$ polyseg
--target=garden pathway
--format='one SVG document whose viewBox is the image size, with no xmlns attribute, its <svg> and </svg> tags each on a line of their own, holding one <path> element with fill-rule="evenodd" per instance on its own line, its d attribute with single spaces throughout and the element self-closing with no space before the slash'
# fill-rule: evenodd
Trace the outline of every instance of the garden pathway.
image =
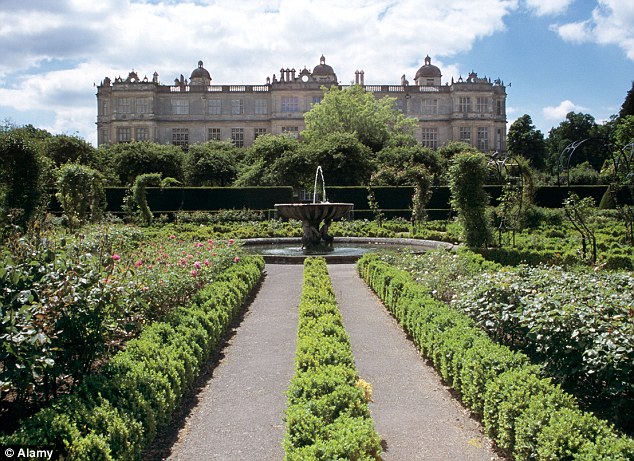
<svg viewBox="0 0 634 461">
<path fill-rule="evenodd" d="M 279 461 L 284 457 L 282 442 L 285 432 L 283 413 L 286 406 L 286 390 L 294 371 L 294 359 L 296 346 L 297 314 L 302 285 L 302 266 L 292 265 L 266 265 L 266 276 L 256 297 L 235 333 L 223 351 L 224 356 L 219 363 L 207 385 L 200 394 L 198 404 L 192 411 L 178 437 L 178 441 L 172 448 L 170 460 Z"/>
<path fill-rule="evenodd" d="M 297 313 L 301 291 L 303 270 L 301 265 L 268 265 L 264 281 L 256 297 L 232 338 L 223 351 L 224 355 L 207 384 L 197 397 L 198 402 L 189 415 L 172 448 L 169 460 L 280 461 L 284 458 L 282 443 L 285 431 L 283 416 L 286 403 L 285 393 L 293 373 L 296 344 Z M 420 356 L 413 345 L 374 295 L 356 273 L 356 266 L 351 264 L 337 264 L 328 266 L 334 288 L 351 344 L 360 376 L 373 385 L 374 400 L 370 407 L 377 431 L 384 440 L 384 461 L 487 461 L 500 459 L 492 450 L 479 425 L 451 395 L 433 370 Z"/>
<path fill-rule="evenodd" d="M 383 457 L 385 461 L 414 461 L 418 460 L 447 461 L 487 461 L 500 459 L 491 448 L 489 440 L 483 436 L 481 427 L 451 395 L 447 386 L 443 385 L 433 368 L 422 359 L 413 344 L 377 298 L 357 274 L 355 265 L 343 264 L 328 265 L 329 271 L 346 330 L 349 334 L 356 365 L 360 376 L 372 385 L 374 402 L 369 405 L 377 432 L 383 438 L 385 451 Z"/>
</svg>

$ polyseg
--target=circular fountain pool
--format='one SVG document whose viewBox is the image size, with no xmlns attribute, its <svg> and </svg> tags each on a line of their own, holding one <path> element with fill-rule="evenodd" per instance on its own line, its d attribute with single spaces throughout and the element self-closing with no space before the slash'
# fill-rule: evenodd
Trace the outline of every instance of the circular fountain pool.
<svg viewBox="0 0 634 461">
<path fill-rule="evenodd" d="M 408 249 L 409 251 L 420 252 L 440 248 L 451 249 L 455 246 L 449 243 L 427 240 L 396 238 L 373 238 L 351 237 L 337 237 L 337 245 L 327 251 L 308 252 L 301 247 L 302 243 L 301 238 L 268 238 L 248 239 L 243 241 L 244 249 L 247 253 L 262 255 L 266 263 L 273 264 L 301 264 L 307 256 L 323 256 L 328 263 L 354 263 L 365 253 L 374 251 Z"/>
</svg>

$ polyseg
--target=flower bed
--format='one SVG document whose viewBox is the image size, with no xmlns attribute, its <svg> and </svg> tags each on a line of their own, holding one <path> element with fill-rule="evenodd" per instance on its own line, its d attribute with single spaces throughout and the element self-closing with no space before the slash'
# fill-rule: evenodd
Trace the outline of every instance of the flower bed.
<svg viewBox="0 0 634 461">
<path fill-rule="evenodd" d="M 533 363 L 539 363 L 546 374 L 579 399 L 581 406 L 612 422 L 627 433 L 634 434 L 634 416 L 631 409 L 634 405 L 634 338 L 632 327 L 634 296 L 634 277 L 630 271 L 595 271 L 587 268 L 567 269 L 557 266 L 529 266 L 505 267 L 486 261 L 480 256 L 465 249 L 454 252 L 430 252 L 420 255 L 402 255 L 381 258 L 405 270 L 436 299 L 444 301 L 452 308 L 467 315 L 496 342 L 525 353 Z"/>
<path fill-rule="evenodd" d="M 143 330 L 139 337 L 128 342 L 126 350 L 118 353 L 96 374 L 89 375 L 73 393 L 56 399 L 53 404 L 23 423 L 19 430 L 11 435 L 0 437 L 0 444 L 39 446 L 51 446 L 71 460 L 135 460 L 141 457 L 142 450 L 150 444 L 159 429 L 167 424 L 185 392 L 189 389 L 204 363 L 218 347 L 228 326 L 240 311 L 248 297 L 260 279 L 264 264 L 260 257 L 246 257 L 220 274 L 215 281 L 199 290 L 188 305 L 172 309 L 163 321 L 155 322 Z"/>
<path fill-rule="evenodd" d="M 310 258 L 305 261 L 303 290 L 300 301 L 295 373 L 288 390 L 288 406 L 286 412 L 286 434 L 284 445 L 287 460 L 333 460 L 338 459 L 371 460 L 380 459 L 381 447 L 379 438 L 369 414 L 366 395 L 367 389 L 359 380 L 350 346 L 335 299 L 324 258 Z"/>
<path fill-rule="evenodd" d="M 68 234 L 51 230 L 8 240 L 0 252 L 0 396 L 19 414 L 21 408 L 35 406 L 76 385 L 99 364 L 105 362 L 130 339 L 135 337 L 148 324 L 165 318 L 175 306 L 187 304 L 199 289 L 212 281 L 239 258 L 239 248 L 228 241 L 187 241 L 173 234 L 161 239 L 151 238 L 138 228 L 122 226 L 101 226 L 83 229 L 82 233 Z"/>
<path fill-rule="evenodd" d="M 432 297 L 429 290 L 414 282 L 409 274 L 382 261 L 375 255 L 366 255 L 358 263 L 359 272 L 413 339 L 424 356 L 429 358 L 442 376 L 460 395 L 465 405 L 475 414 L 483 418 L 485 429 L 500 447 L 517 460 L 542 459 L 591 460 L 631 460 L 634 455 L 634 440 L 617 434 L 611 425 L 579 409 L 574 398 L 546 379 L 540 377 L 539 368 L 530 364 L 527 356 L 495 343 L 467 317 Z"/>
</svg>

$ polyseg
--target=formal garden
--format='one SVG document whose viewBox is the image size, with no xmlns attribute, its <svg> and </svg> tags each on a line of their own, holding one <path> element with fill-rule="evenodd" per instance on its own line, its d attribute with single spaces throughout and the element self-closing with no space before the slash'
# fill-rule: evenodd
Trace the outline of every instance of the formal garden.
<svg viewBox="0 0 634 461">
<path fill-rule="evenodd" d="M 427 359 L 506 457 L 519 460 L 634 460 L 634 163 L 632 150 L 634 115 L 624 115 L 601 127 L 574 113 L 543 143 L 534 143 L 536 132 L 525 115 L 509 131 L 509 156 L 487 155 L 459 142 L 432 150 L 414 142 L 406 120 L 380 106 L 378 125 L 341 131 L 308 123 L 304 142 L 285 136 L 262 135 L 249 150 L 214 142 L 182 149 L 139 141 L 96 149 L 76 137 L 50 134 L 32 127 L 6 127 L 0 134 L 1 178 L 0 445 L 52 446 L 67 459 L 140 459 L 169 422 L 202 370 L 218 354 L 226 336 L 256 292 L 266 267 L 262 257 L 246 252 L 245 240 L 258 237 L 302 237 L 301 223 L 276 218 L 273 205 L 281 198 L 302 201 L 302 188 L 310 191 L 315 165 L 321 165 L 338 201 L 354 196 L 355 215 L 331 224 L 332 236 L 407 238 L 450 242 L 459 248 L 419 253 L 402 249 L 369 253 L 358 261 L 357 270 Z M 325 261 L 310 257 L 304 265 L 304 279 L 294 377 L 289 384 L 284 445 L 287 459 L 380 459 L 381 447 L 368 410 L 372 386 L 360 380 L 334 300 Z M 582 144 L 563 132 L 572 125 L 589 129 Z M 404 206 L 390 204 L 396 195 L 406 198 Z"/>
</svg>

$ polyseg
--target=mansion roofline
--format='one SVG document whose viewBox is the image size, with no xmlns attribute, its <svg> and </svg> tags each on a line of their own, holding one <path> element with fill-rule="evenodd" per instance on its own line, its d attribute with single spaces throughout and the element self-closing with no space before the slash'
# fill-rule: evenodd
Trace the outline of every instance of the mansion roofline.
<svg viewBox="0 0 634 461">
<path fill-rule="evenodd" d="M 135 141 L 149 141 L 178 145 L 186 149 L 190 144 L 218 140 L 228 140 L 241 147 L 250 146 L 257 137 L 264 134 L 287 134 L 298 138 L 305 127 L 303 115 L 324 98 L 324 87 L 346 88 L 351 85 L 341 85 L 333 69 L 322 55 L 318 65 L 310 69 L 281 68 L 273 77 L 267 77 L 264 84 L 212 84 L 212 76 L 200 60 L 188 79 L 182 74 L 169 85 L 161 84 L 158 73 L 141 78 L 133 69 L 126 78 L 105 78 L 97 88 L 97 125 L 99 145 Z M 364 70 L 355 71 L 353 85 L 359 85 L 378 99 L 387 96 L 394 98 L 396 109 L 419 122 L 414 134 L 424 146 L 435 148 L 452 141 L 466 142 L 483 151 L 506 151 L 506 88 L 500 79 L 481 78 L 474 71 L 466 78 L 443 83 L 441 70 L 427 57 L 410 84 L 405 75 L 400 78 L 400 85 L 384 84 L 366 86 Z"/>
<path fill-rule="evenodd" d="M 305 67 L 299 72 L 294 68 L 280 68 L 279 77 L 275 74 L 271 77 L 267 77 L 265 84 L 211 84 L 212 79 L 210 74 L 203 66 L 203 61 L 198 61 L 198 68 L 194 69 L 189 80 L 181 74 L 179 78 L 174 79 L 174 85 L 164 85 L 159 80 L 159 74 L 155 71 L 150 81 L 146 75 L 142 80 L 136 71 L 132 70 L 125 79 L 119 76 L 113 80 L 106 76 L 98 87 L 106 87 L 124 85 L 138 85 L 137 89 L 143 89 L 143 85 L 160 92 L 267 92 L 277 88 L 287 88 L 297 86 L 304 88 L 327 86 L 334 85 L 345 88 L 353 85 L 341 85 L 336 76 L 331 66 L 325 64 L 325 57 L 321 56 L 320 64 L 311 71 Z M 403 74 L 400 85 L 386 84 L 365 84 L 365 72 L 361 70 L 355 70 L 354 85 L 359 85 L 370 92 L 393 92 L 397 93 L 408 92 L 451 92 L 454 85 L 455 89 L 469 88 L 475 84 L 495 87 L 500 91 L 505 91 L 504 82 L 500 79 L 482 78 L 472 71 L 466 79 L 460 77 L 456 81 L 452 76 L 451 83 L 447 82 L 442 86 L 440 70 L 435 66 L 431 64 L 431 59 L 427 57 L 425 63 L 418 71 L 414 80 L 415 84 L 411 85 Z"/>
</svg>

